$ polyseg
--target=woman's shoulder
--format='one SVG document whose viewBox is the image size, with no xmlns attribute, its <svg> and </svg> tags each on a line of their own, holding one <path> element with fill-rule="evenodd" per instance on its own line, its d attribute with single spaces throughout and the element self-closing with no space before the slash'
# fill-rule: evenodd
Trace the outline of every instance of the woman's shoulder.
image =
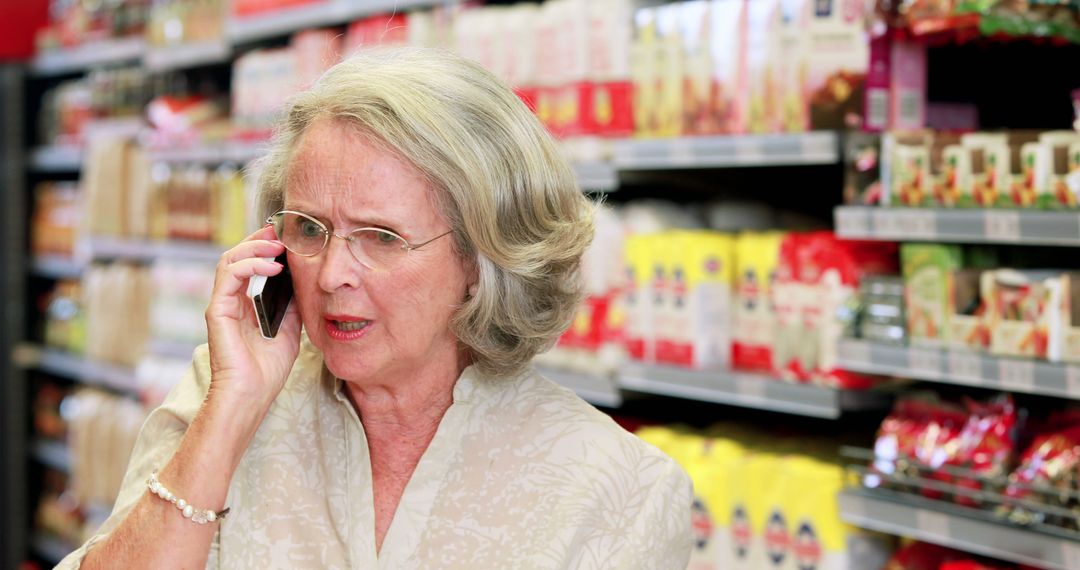
<svg viewBox="0 0 1080 570">
<path fill-rule="evenodd" d="M 523 450 L 538 444 L 549 450 L 548 459 L 562 459 L 580 466 L 601 465 L 611 466 L 613 458 L 631 468 L 638 469 L 645 464 L 652 464 L 664 471 L 679 469 L 672 459 L 658 449 L 626 430 L 609 416 L 585 401 L 572 391 L 549 380 L 536 371 L 529 371 L 513 381 L 506 381 L 499 396 L 488 401 L 487 410 L 479 414 L 508 435 L 513 435 Z"/>
</svg>

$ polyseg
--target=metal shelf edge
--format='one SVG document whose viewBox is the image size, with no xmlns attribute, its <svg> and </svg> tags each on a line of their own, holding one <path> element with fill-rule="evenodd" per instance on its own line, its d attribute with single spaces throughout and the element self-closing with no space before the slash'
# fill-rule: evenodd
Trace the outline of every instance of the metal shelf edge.
<svg viewBox="0 0 1080 570">
<path fill-rule="evenodd" d="M 609 408 L 619 408 L 622 404 L 622 396 L 613 379 L 583 372 L 565 370 L 539 364 L 536 368 L 538 373 L 556 383 L 573 391 L 584 400 L 594 405 Z"/>
<path fill-rule="evenodd" d="M 72 48 L 56 50 L 37 55 L 32 61 L 30 67 L 32 74 L 42 77 L 57 75 L 81 71 L 94 66 L 116 64 L 136 61 L 142 56 L 146 48 L 145 40 L 140 36 L 94 42 Z"/>
<path fill-rule="evenodd" d="M 1064 560 L 1080 554 L 1080 544 L 1074 541 L 1014 526 L 982 520 L 974 517 L 956 515 L 942 510 L 921 507 L 896 500 L 871 496 L 870 492 L 849 490 L 841 492 L 838 498 L 841 518 L 847 523 L 867 529 L 916 539 L 1008 561 L 1061 570 L 1067 570 L 1069 561 Z"/>
</svg>

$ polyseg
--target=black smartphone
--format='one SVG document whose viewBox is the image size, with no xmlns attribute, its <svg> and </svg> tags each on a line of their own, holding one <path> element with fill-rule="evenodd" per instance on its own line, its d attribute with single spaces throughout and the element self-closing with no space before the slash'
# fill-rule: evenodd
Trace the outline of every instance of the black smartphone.
<svg viewBox="0 0 1080 570">
<path fill-rule="evenodd" d="M 287 261 L 287 253 L 283 253 L 273 260 L 283 265 L 283 270 L 278 274 L 270 277 L 257 275 L 250 279 L 247 294 L 252 301 L 262 336 L 267 339 L 271 339 L 275 337 L 293 296 L 293 285 Z"/>
</svg>

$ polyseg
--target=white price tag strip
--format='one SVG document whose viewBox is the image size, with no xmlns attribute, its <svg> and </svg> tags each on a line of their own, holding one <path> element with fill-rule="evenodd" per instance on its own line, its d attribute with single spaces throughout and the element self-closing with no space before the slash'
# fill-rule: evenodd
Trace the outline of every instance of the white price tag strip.
<svg viewBox="0 0 1080 570">
<path fill-rule="evenodd" d="M 1065 367 L 1066 389 L 1068 397 L 1072 399 L 1080 399 L 1080 366 L 1076 365 L 1066 365 Z"/>
<path fill-rule="evenodd" d="M 1061 543 L 1062 553 L 1062 561 L 1063 567 L 1071 569 L 1080 568 L 1080 542 L 1062 539 Z"/>
<path fill-rule="evenodd" d="M 984 213 L 984 229 L 986 237 L 991 241 L 1008 242 L 1019 242 L 1021 237 L 1020 222 L 1020 213 L 1009 211 L 988 211 Z"/>
<path fill-rule="evenodd" d="M 900 212 L 899 218 L 902 237 L 906 239 L 919 240 L 932 240 L 937 238 L 937 226 L 935 212 L 929 211 L 909 210 Z"/>
<path fill-rule="evenodd" d="M 761 380 L 752 378 L 736 377 L 735 382 L 738 395 L 755 400 L 763 400 L 767 399 L 766 389 L 768 380 Z"/>
<path fill-rule="evenodd" d="M 735 155 L 738 163 L 748 165 L 756 165 L 764 163 L 766 155 L 761 140 L 751 137 L 739 139 L 735 147 Z"/>
<path fill-rule="evenodd" d="M 982 376 L 981 360 L 979 355 L 970 351 L 950 349 L 947 354 L 948 368 L 949 377 L 954 380 L 973 385 L 980 385 L 984 383 Z"/>
<path fill-rule="evenodd" d="M 916 525 L 919 531 L 935 537 L 946 538 L 950 538 L 949 521 L 947 516 L 941 513 L 920 509 L 916 511 Z"/>
<path fill-rule="evenodd" d="M 910 349 L 908 353 L 908 364 L 913 374 L 922 377 L 933 379 L 939 378 L 942 372 L 941 353 L 935 349 L 914 347 Z"/>
<path fill-rule="evenodd" d="M 857 209 L 843 208 L 838 210 L 836 218 L 837 228 L 839 235 L 843 237 L 853 237 L 857 238 L 870 236 L 869 215 L 865 210 Z"/>
<path fill-rule="evenodd" d="M 684 165 L 694 164 L 695 160 L 692 143 L 686 138 L 674 138 L 667 142 L 669 158 L 673 164 Z"/>
<path fill-rule="evenodd" d="M 891 239 L 898 239 L 903 237 L 903 232 L 902 225 L 899 220 L 898 209 L 890 208 L 880 208 L 873 211 L 872 215 L 874 232 L 875 237 Z"/>
<path fill-rule="evenodd" d="M 1029 361 L 1017 360 L 1004 358 L 999 361 L 999 380 L 1003 389 L 1025 392 L 1032 392 L 1035 383 L 1034 374 L 1034 363 Z"/>
</svg>

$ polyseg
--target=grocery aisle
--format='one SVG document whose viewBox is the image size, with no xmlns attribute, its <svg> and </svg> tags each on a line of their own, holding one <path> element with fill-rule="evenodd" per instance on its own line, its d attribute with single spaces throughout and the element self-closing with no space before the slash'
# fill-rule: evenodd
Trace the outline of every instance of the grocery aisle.
<svg viewBox="0 0 1080 570">
<path fill-rule="evenodd" d="M 718 0 L 656 3 L 622 0 L 469 3 L 439 0 L 122 0 L 94 10 L 75 2 L 53 0 L 32 60 L 5 73 L 4 122 L 25 116 L 24 136 L 2 146 L 9 245 L 3 252 L 6 341 L 4 461 L 5 540 L 0 567 L 49 567 L 91 534 L 111 509 L 140 423 L 185 371 L 194 347 L 205 341 L 204 312 L 220 253 L 262 224 L 252 215 L 257 167 L 282 104 L 347 53 L 374 44 L 448 47 L 482 63 L 509 83 L 562 142 L 584 192 L 600 200 L 596 239 L 583 270 L 588 296 L 569 331 L 536 366 L 678 460 L 696 482 L 693 568 L 903 569 L 1080 568 L 1080 411 L 1080 262 L 1073 253 L 1080 236 L 1080 7 L 1062 2 L 971 2 L 947 8 L 900 1 Z"/>
</svg>

